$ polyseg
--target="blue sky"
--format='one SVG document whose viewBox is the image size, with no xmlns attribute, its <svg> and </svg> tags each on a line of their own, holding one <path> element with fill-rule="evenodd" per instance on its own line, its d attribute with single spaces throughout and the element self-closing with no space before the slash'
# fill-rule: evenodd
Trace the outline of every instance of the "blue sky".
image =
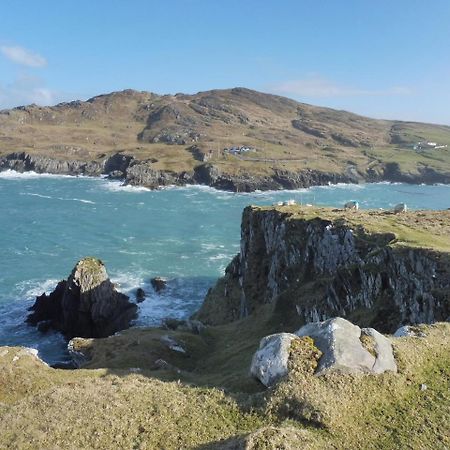
<svg viewBox="0 0 450 450">
<path fill-rule="evenodd" d="M 425 121 L 450 124 L 450 0 L 444 0 L 281 0 L 238 1 L 174 0 L 157 1 L 131 0 L 2 0 L 0 4 L 0 108 L 33 102 L 47 104 L 79 98 L 84 99 L 102 93 L 129 88 L 159 93 L 194 92 L 208 89 L 241 86 L 287 96 L 303 102 L 344 109 L 375 117 Z"/>
</svg>

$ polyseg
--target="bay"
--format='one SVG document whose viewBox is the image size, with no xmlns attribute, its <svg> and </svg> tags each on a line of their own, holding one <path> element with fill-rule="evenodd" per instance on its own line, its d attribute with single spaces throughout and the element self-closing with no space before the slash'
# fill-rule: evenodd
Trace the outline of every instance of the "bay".
<svg viewBox="0 0 450 450">
<path fill-rule="evenodd" d="M 57 333 L 40 334 L 35 329 L 24 324 L 27 310 L 32 304 L 36 295 L 51 291 L 59 280 L 67 277 L 77 261 L 84 256 L 94 256 L 103 260 L 113 282 L 118 283 L 121 290 L 134 298 L 135 289 L 142 286 L 148 297 L 139 307 L 137 326 L 156 325 L 165 317 L 185 318 L 198 308 L 207 291 L 223 273 L 226 266 L 239 250 L 240 222 L 243 208 L 250 204 L 263 205 L 293 199 L 300 203 L 340 207 L 347 201 L 357 200 L 362 208 L 392 208 L 396 203 L 405 202 L 410 209 L 445 209 L 450 207 L 450 186 L 444 185 L 369 184 L 324 186 L 292 191 L 258 192 L 248 194 L 221 192 L 208 187 L 196 186 L 150 191 L 144 188 L 123 186 L 119 183 L 99 178 L 71 177 L 27 173 L 23 174 L 8 171 L 0 173 L 0 345 L 21 345 L 37 348 L 41 357 L 51 363 L 67 357 L 64 339 Z M 163 276 L 169 278 L 168 289 L 160 295 L 153 292 L 149 282 L 152 276 Z"/>
</svg>

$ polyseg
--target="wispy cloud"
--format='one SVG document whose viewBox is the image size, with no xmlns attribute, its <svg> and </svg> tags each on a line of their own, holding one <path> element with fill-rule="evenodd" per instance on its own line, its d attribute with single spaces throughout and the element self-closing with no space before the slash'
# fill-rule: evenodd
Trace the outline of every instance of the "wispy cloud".
<svg viewBox="0 0 450 450">
<path fill-rule="evenodd" d="M 20 46 L 10 46 L 2 45 L 0 47 L 0 51 L 6 58 L 15 63 L 21 65 L 29 67 L 33 67 L 37 68 L 46 66 L 47 60 L 42 56 L 32 51 Z"/>
<path fill-rule="evenodd" d="M 51 105 L 61 100 L 62 95 L 46 87 L 44 81 L 39 78 L 26 75 L 22 75 L 12 83 L 5 85 L 0 85 L 0 109 L 3 109 L 33 103 L 44 106 L 47 105 Z"/>
<path fill-rule="evenodd" d="M 401 95 L 409 95 L 413 92 L 409 88 L 402 86 L 397 86 L 381 89 L 367 89 L 340 85 L 324 78 L 320 77 L 308 77 L 306 78 L 282 82 L 272 86 L 271 87 L 272 92 L 288 95 L 315 98 L 345 97 L 362 96 L 378 96 Z"/>
</svg>

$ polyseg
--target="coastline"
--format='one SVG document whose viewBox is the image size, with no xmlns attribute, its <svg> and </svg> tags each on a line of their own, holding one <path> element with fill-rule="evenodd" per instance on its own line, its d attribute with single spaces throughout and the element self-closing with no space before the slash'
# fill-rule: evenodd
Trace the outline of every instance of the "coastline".
<svg viewBox="0 0 450 450">
<path fill-rule="evenodd" d="M 220 167 L 211 163 L 204 163 L 197 166 L 191 171 L 154 170 L 151 162 L 144 160 L 138 160 L 130 156 L 117 153 L 105 159 L 93 161 L 67 160 L 62 160 L 44 156 L 34 156 L 24 152 L 15 152 L 0 157 L 0 172 L 11 170 L 21 173 L 33 172 L 37 174 L 101 177 L 122 182 L 125 185 L 148 188 L 154 190 L 172 186 L 186 186 L 193 185 L 208 186 L 222 191 L 235 192 L 246 192 L 292 190 L 317 186 L 386 182 L 398 182 L 412 184 L 450 184 L 450 174 L 437 172 L 433 169 L 425 167 L 416 174 L 402 173 L 397 163 L 390 163 L 386 164 L 382 173 L 369 172 L 364 175 L 348 169 L 345 173 L 328 172 L 306 169 L 295 172 L 274 169 L 273 174 L 269 175 L 257 175 L 249 173 L 231 174 L 221 171 Z"/>
</svg>

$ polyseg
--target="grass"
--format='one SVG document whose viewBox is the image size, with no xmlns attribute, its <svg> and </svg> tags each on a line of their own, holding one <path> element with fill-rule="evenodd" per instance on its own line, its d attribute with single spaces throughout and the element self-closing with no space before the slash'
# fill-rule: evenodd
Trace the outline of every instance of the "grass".
<svg viewBox="0 0 450 450">
<path fill-rule="evenodd" d="M 92 361 L 83 369 L 73 371 L 50 369 L 19 348 L 0 348 L 0 448 L 23 449 L 50 448 L 209 449 L 242 448 L 245 443 L 258 449 L 291 448 L 322 449 L 326 448 L 403 449 L 429 448 L 444 449 L 450 444 L 449 350 L 450 324 L 446 323 L 420 327 L 426 338 L 398 338 L 393 341 L 399 372 L 373 376 L 333 374 L 317 377 L 312 374 L 320 354 L 306 338 L 291 349 L 290 374 L 272 389 L 266 390 L 248 376 L 249 358 L 257 347 L 258 335 L 268 333 L 266 317 L 261 317 L 209 329 L 206 335 L 199 336 L 173 332 L 174 337 L 185 344 L 189 355 L 183 360 L 172 360 L 156 343 L 163 330 L 149 329 L 130 330 L 114 337 L 90 341 Z M 137 363 L 143 367 L 155 356 L 164 356 L 172 362 L 179 362 L 184 369 L 171 381 L 164 372 L 144 369 L 139 373 L 134 373 Z"/>
<path fill-rule="evenodd" d="M 437 251 L 450 253 L 450 211 L 414 211 L 396 214 L 389 211 L 371 210 L 348 210 L 294 205 L 288 206 L 252 207 L 256 210 L 265 211 L 274 210 L 286 216 L 288 221 L 306 221 L 318 218 L 348 225 L 356 230 L 363 228 L 366 232 L 376 235 L 393 233 L 395 238 L 390 245 L 396 248 L 400 246 L 431 249 Z"/>
</svg>

